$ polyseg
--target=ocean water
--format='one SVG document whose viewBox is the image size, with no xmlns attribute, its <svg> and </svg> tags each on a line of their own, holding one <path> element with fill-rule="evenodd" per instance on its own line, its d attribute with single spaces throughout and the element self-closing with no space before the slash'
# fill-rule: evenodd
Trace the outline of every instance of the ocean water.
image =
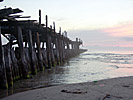
<svg viewBox="0 0 133 100">
<path fill-rule="evenodd" d="M 112 78 L 119 77 L 133 76 L 133 52 L 131 51 L 112 51 L 108 52 L 102 51 L 88 51 L 86 52 L 85 52 L 76 57 L 72 58 L 67 62 L 66 62 L 64 66 L 60 66 L 56 68 L 55 72 L 51 74 L 52 80 L 52 84 L 67 84 L 76 83 L 97 81 L 99 80 Z"/>
</svg>

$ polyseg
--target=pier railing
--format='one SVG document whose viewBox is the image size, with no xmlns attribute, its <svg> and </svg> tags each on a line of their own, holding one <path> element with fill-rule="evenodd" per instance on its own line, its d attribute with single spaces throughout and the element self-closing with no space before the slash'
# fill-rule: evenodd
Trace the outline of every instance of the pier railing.
<svg viewBox="0 0 133 100">
<path fill-rule="evenodd" d="M 52 26 L 48 27 L 48 17 L 46 14 L 46 21 L 45 25 L 41 23 L 41 10 L 39 10 L 39 23 L 35 20 L 16 20 L 19 18 L 30 18 L 30 16 L 23 16 L 16 14 L 23 12 L 23 11 L 19 9 L 6 8 L 0 10 L 0 88 L 7 88 L 13 86 L 13 81 L 15 81 L 22 78 L 29 78 L 31 74 L 32 75 L 36 75 L 38 71 L 42 71 L 45 69 L 53 67 L 57 65 L 60 65 L 64 63 L 69 58 L 79 54 L 80 53 L 84 51 L 78 48 L 82 44 L 82 40 L 76 38 L 76 42 L 71 40 L 67 37 L 67 31 L 61 32 L 61 27 L 59 32 L 55 32 L 55 22 L 53 22 L 53 28 Z M 1 34 L 9 41 L 6 45 L 2 45 Z"/>
</svg>

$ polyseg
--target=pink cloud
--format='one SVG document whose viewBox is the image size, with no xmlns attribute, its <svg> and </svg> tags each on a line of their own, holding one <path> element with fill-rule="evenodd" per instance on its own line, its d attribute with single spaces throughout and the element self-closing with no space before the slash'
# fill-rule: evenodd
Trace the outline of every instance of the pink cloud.
<svg viewBox="0 0 133 100">
<path fill-rule="evenodd" d="M 133 36 L 133 24 L 123 24 L 125 25 L 120 25 L 109 28 L 102 30 L 105 32 L 110 34 L 108 35 L 119 37 L 132 36 Z"/>
<path fill-rule="evenodd" d="M 110 40 L 103 42 L 99 41 L 99 42 L 94 41 L 89 43 L 85 43 L 84 46 L 94 46 L 107 47 L 133 47 L 133 41 L 126 41 L 119 39 L 121 40 L 116 40 L 112 41 L 114 40 Z"/>
<path fill-rule="evenodd" d="M 127 24 L 123 25 L 118 25 L 110 28 L 93 30 L 80 30 L 69 31 L 70 35 L 70 37 L 75 39 L 75 35 L 76 37 L 80 37 L 83 41 L 84 48 L 85 47 L 97 47 L 95 48 L 101 47 L 105 48 L 118 47 L 118 48 L 120 47 L 124 47 L 128 48 L 133 47 L 133 24 Z"/>
</svg>

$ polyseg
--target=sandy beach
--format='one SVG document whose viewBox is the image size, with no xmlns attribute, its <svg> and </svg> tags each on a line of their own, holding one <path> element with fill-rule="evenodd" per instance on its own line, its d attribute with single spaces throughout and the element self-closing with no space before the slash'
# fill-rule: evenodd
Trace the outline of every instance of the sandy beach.
<svg viewBox="0 0 133 100">
<path fill-rule="evenodd" d="M 121 78 L 116 78 L 103 80 L 91 82 L 82 83 L 74 84 L 63 85 L 55 86 L 44 88 L 37 89 L 24 92 L 19 93 L 6 97 L 0 100 L 133 100 L 133 77 L 123 77 Z"/>
</svg>

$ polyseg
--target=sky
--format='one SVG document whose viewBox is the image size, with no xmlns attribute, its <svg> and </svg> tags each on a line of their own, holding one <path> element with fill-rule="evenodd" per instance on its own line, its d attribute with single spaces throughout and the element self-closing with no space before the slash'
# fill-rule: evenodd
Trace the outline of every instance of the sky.
<svg viewBox="0 0 133 100">
<path fill-rule="evenodd" d="M 38 10 L 41 9 L 42 11 L 42 23 L 45 23 L 45 15 L 48 15 L 49 22 L 49 26 L 52 25 L 53 21 L 55 21 L 56 25 L 56 30 L 58 33 L 60 27 L 62 28 L 62 32 L 63 31 L 67 30 L 69 38 L 73 40 L 77 37 L 82 39 L 84 44 L 84 47 L 89 48 L 110 48 L 108 49 L 115 48 L 124 48 L 128 49 L 128 48 L 133 50 L 133 0 L 3 0 L 5 1 L 0 3 L 0 7 L 1 9 L 5 7 L 19 8 L 24 11 L 24 13 L 20 13 L 25 16 L 29 16 L 30 14 L 31 18 L 30 19 L 38 20 Z"/>
</svg>

